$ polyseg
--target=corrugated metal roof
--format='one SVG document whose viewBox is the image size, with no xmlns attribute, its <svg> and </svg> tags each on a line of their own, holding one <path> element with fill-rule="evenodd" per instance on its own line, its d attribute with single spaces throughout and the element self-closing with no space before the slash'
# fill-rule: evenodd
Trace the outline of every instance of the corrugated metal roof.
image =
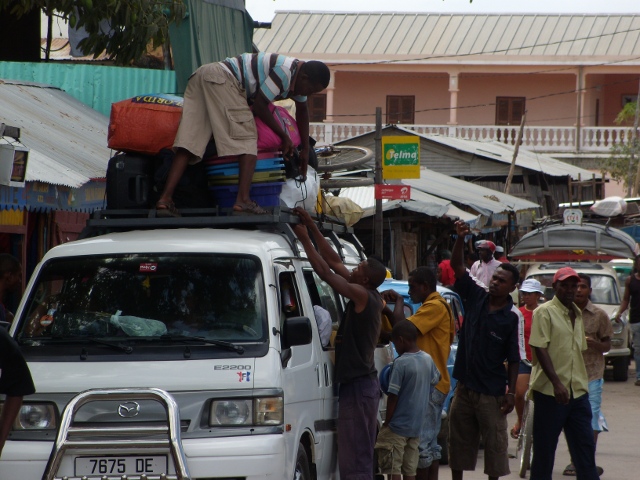
<svg viewBox="0 0 640 480">
<path fill-rule="evenodd" d="M 48 85 L 0 80 L 0 122 L 21 128 L 20 141 L 31 149 L 26 176 L 26 181 L 38 181 L 51 184 L 78 187 L 94 178 L 105 178 L 107 163 L 111 155 L 107 145 L 108 118 L 83 104 L 59 89 Z"/>
<path fill-rule="evenodd" d="M 516 166 L 530 170 L 541 172 L 552 176 L 565 177 L 570 175 L 573 180 L 586 180 L 591 178 L 595 175 L 595 179 L 601 179 L 603 174 L 580 168 L 568 163 L 557 160 L 547 155 L 536 153 L 520 147 L 516 160 Z M 511 164 L 515 146 L 499 142 L 492 141 L 488 142 L 468 140 L 445 136 L 433 135 L 422 135 L 401 127 L 397 128 L 437 143 L 451 147 L 459 151 L 470 153 L 477 156 L 498 161 L 507 164 Z"/>
<path fill-rule="evenodd" d="M 589 64 L 602 62 L 598 57 L 630 57 L 628 64 L 639 64 L 640 48 L 640 15 L 570 14 L 448 14 L 371 12 L 357 13 L 295 11 L 280 11 L 274 16 L 271 29 L 255 29 L 254 42 L 261 50 L 323 59 L 332 58 L 337 61 L 369 60 L 375 58 L 411 59 L 413 63 L 419 62 L 440 63 L 448 58 L 456 62 L 462 57 L 472 56 L 469 61 L 488 56 L 491 62 L 502 61 L 515 57 L 521 61 L 532 62 L 534 57 L 549 57 L 557 61 L 560 56 L 563 63 Z"/>
<path fill-rule="evenodd" d="M 389 211 L 399 208 L 403 208 L 415 212 L 435 217 L 441 217 L 445 216 L 455 220 L 460 219 L 468 223 L 472 224 L 476 222 L 478 216 L 460 209 L 447 200 L 433 196 L 419 190 L 411 189 L 411 201 L 391 200 L 382 200 L 382 204 L 383 211 Z M 345 188 L 341 189 L 339 196 L 349 198 L 361 207 L 364 211 L 363 217 L 367 217 L 375 214 L 374 186 L 368 186 L 366 187 L 359 187 Z"/>
<path fill-rule="evenodd" d="M 409 185 L 414 189 L 470 207 L 482 214 L 488 216 L 495 213 L 514 212 L 539 208 L 538 204 L 510 195 L 506 194 L 426 169 L 421 169 L 420 179 L 403 179 L 402 183 Z"/>
</svg>

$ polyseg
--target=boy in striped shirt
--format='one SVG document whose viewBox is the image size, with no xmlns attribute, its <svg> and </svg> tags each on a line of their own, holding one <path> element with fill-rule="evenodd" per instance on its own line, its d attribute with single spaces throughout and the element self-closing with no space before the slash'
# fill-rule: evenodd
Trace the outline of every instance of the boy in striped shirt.
<svg viewBox="0 0 640 480">
<path fill-rule="evenodd" d="M 287 134 L 270 113 L 269 104 L 275 100 L 290 98 L 296 102 L 296 119 L 302 141 L 300 153 L 300 172 L 306 174 L 309 151 L 309 119 L 306 101 L 307 96 L 324 90 L 328 85 L 330 78 L 329 68 L 323 63 L 316 61 L 303 61 L 281 55 L 261 52 L 254 54 L 246 53 L 217 62 L 201 66 L 190 77 L 184 96 L 183 114 L 174 144 L 176 154 L 170 169 L 164 189 L 156 205 L 158 216 L 179 216 L 172 199 L 173 192 L 187 165 L 199 162 L 212 135 L 219 156 L 238 156 L 239 168 L 238 192 L 233 211 L 239 214 L 261 214 L 266 212 L 249 197 L 250 188 L 257 157 L 257 135 L 254 115 L 258 117 L 282 139 L 282 152 L 285 157 L 291 155 L 295 147 Z"/>
</svg>

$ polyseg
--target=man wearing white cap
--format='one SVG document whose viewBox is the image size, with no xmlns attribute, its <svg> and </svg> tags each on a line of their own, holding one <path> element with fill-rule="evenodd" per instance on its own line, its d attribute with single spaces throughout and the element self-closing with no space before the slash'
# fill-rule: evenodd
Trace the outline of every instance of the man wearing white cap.
<svg viewBox="0 0 640 480">
<path fill-rule="evenodd" d="M 569 267 L 562 267 L 554 274 L 552 285 L 556 293 L 553 299 L 541 305 L 534 311 L 530 341 L 533 357 L 533 367 L 530 387 L 535 405 L 535 413 L 533 423 L 533 449 L 535 453 L 531 468 L 531 478 L 538 480 L 552 480 L 552 475 L 559 433 L 564 429 L 571 456 L 575 465 L 577 477 L 583 480 L 595 480 L 599 478 L 595 462 L 595 443 L 591 423 L 592 415 L 588 392 L 588 377 L 582 353 L 588 348 L 581 310 L 574 302 L 580 279 L 576 271 Z"/>
<path fill-rule="evenodd" d="M 496 249 L 496 245 L 492 242 L 487 240 L 479 240 L 475 245 L 478 252 L 479 258 L 472 266 L 470 270 L 470 275 L 476 278 L 485 285 L 488 286 L 495 271 L 502 263 L 494 258 L 494 253 Z"/>
<path fill-rule="evenodd" d="M 510 432 L 511 437 L 517 439 L 520 432 L 525 400 L 525 396 L 528 386 L 530 380 L 532 355 L 529 343 L 533 314 L 534 310 L 537 308 L 539 299 L 544 292 L 544 288 L 538 280 L 530 278 L 524 281 L 520 287 L 520 292 L 524 305 L 518 309 L 522 315 L 521 340 L 524 345 L 525 354 L 520 363 L 519 368 L 516 386 L 515 401 L 515 408 L 517 415 L 517 420 Z"/>
<path fill-rule="evenodd" d="M 502 263 L 510 263 L 509 261 L 504 254 L 504 249 L 501 245 L 496 245 L 494 254 L 494 258 L 498 261 Z"/>
</svg>

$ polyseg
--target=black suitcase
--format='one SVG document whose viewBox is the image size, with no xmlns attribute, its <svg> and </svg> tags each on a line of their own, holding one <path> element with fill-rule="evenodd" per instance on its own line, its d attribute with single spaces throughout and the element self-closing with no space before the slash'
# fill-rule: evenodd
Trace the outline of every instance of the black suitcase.
<svg viewBox="0 0 640 480">
<path fill-rule="evenodd" d="M 122 153 L 116 155 L 110 159 L 108 164 L 106 181 L 107 209 L 147 209 L 153 206 L 153 196 L 154 168 L 155 158 L 140 154 Z"/>
</svg>

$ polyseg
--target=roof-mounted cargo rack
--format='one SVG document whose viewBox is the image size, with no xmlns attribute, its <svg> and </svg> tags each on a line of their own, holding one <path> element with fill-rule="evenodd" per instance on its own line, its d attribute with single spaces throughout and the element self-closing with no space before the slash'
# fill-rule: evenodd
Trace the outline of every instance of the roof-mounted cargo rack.
<svg viewBox="0 0 640 480">
<path fill-rule="evenodd" d="M 289 208 L 279 207 L 273 207 L 268 213 L 261 215 L 232 215 L 229 209 L 216 208 L 180 209 L 181 217 L 158 217 L 156 209 L 100 210 L 93 213 L 78 239 L 82 239 L 110 233 L 138 230 L 189 228 L 227 228 L 273 230 L 283 234 L 289 241 L 295 253 L 299 254 L 295 235 L 290 225 L 300 223 L 299 219 Z M 334 217 L 323 216 L 317 223 L 321 231 L 332 240 L 342 258 L 344 257 L 339 241 L 339 236 L 354 244 L 361 258 L 365 259 L 362 245 L 353 233 L 353 229 Z"/>
</svg>

